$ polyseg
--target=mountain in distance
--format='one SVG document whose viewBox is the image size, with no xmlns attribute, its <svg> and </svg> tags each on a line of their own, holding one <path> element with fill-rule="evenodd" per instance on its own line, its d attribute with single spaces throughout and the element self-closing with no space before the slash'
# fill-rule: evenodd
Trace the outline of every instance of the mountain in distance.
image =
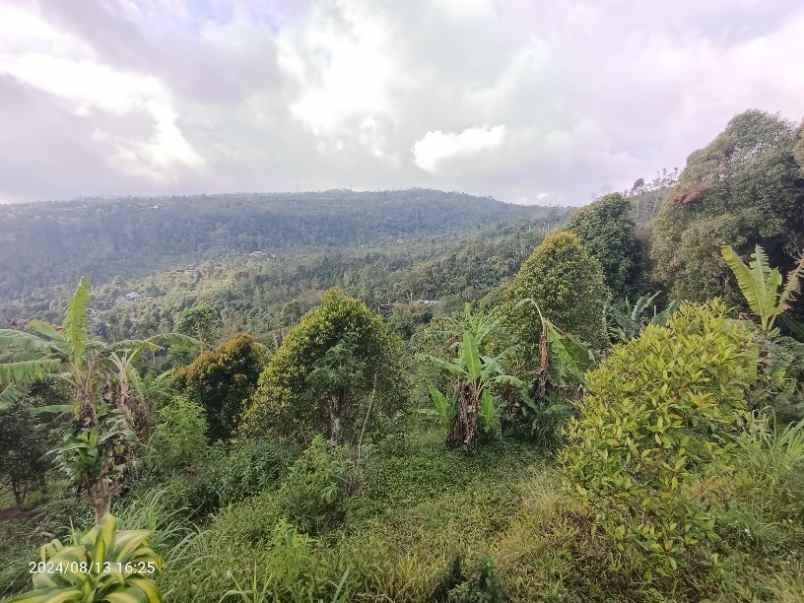
<svg viewBox="0 0 804 603">
<path fill-rule="evenodd" d="M 564 208 L 512 205 L 486 197 L 427 189 L 414 189 L 397 191 L 361 192 L 346 190 L 300 193 L 234 194 L 80 200 L 9 205 L 0 206 L 0 261 L 5 268 L 0 273 L 0 298 L 9 299 L 44 288 L 72 284 L 83 274 L 101 282 L 116 276 L 130 277 L 204 259 L 262 251 L 280 253 L 306 249 L 350 246 L 476 230 L 494 224 L 541 220 L 563 215 Z"/>
</svg>

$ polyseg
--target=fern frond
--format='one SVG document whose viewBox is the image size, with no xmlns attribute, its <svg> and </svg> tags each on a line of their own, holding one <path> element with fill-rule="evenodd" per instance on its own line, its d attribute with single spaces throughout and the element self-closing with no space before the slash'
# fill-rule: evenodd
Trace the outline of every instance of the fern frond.
<svg viewBox="0 0 804 603">
<path fill-rule="evenodd" d="M 86 350 L 89 339 L 89 321 L 88 312 L 90 300 L 90 281 L 84 276 L 80 282 L 68 305 L 63 326 L 64 336 L 72 348 L 73 359 L 77 363 Z"/>
</svg>

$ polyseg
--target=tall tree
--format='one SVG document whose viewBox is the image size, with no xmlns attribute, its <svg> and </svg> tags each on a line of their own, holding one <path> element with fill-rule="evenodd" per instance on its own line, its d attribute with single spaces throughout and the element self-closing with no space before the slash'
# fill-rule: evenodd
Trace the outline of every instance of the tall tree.
<svg viewBox="0 0 804 603">
<path fill-rule="evenodd" d="M 207 434 L 210 440 L 227 439 L 234 431 L 244 406 L 255 388 L 266 358 L 265 348 L 250 335 L 240 334 L 221 344 L 213 350 L 202 352 L 189 366 L 176 371 L 176 384 L 195 402 L 205 408 L 208 425 Z"/>
<path fill-rule="evenodd" d="M 598 260 L 602 268 L 606 284 L 616 297 L 623 297 L 633 292 L 638 287 L 644 263 L 643 252 L 641 244 L 635 235 L 635 224 L 631 217 L 631 202 L 618 193 L 605 196 L 588 206 L 576 211 L 569 220 L 567 227 L 578 235 L 589 254 Z"/>
<path fill-rule="evenodd" d="M 293 328 L 272 357 L 261 375 L 258 388 L 244 417 L 244 428 L 258 432 L 272 431 L 305 439 L 324 432 L 334 442 L 340 442 L 357 435 L 357 428 L 373 418 L 378 413 L 392 413 L 400 407 L 407 395 L 407 384 L 402 370 L 400 352 L 401 342 L 389 334 L 381 317 L 369 310 L 364 303 L 348 296 L 339 290 L 329 290 L 322 297 L 321 305 L 310 312 Z"/>
<path fill-rule="evenodd" d="M 599 262 L 587 252 L 577 235 L 570 231 L 558 231 L 548 236 L 524 263 L 514 278 L 508 290 L 508 320 L 511 329 L 530 357 L 535 359 L 538 353 L 542 325 L 537 307 L 562 331 L 575 335 L 598 348 L 604 347 L 606 340 L 603 325 L 604 310 L 610 296 Z M 533 300 L 536 304 L 521 304 L 525 300 Z"/>
</svg>

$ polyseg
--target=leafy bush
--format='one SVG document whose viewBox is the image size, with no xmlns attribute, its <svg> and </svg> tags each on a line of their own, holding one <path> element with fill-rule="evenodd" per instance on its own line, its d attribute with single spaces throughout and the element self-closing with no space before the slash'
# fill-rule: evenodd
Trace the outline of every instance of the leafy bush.
<svg viewBox="0 0 804 603">
<path fill-rule="evenodd" d="M 689 490 L 697 471 L 731 447 L 748 419 L 746 396 L 757 377 L 757 353 L 748 324 L 728 319 L 723 303 L 717 301 L 701 306 L 683 305 L 665 327 L 649 326 L 633 342 L 615 347 L 609 357 L 587 376 L 588 393 L 579 406 L 580 418 L 571 420 L 567 428 L 568 446 L 563 453 L 563 462 L 578 494 L 596 511 L 599 524 L 617 544 L 631 570 L 640 566 L 648 582 L 657 577 L 669 578 L 691 553 L 703 552 L 714 537 L 714 520 L 704 507 L 696 505 Z"/>
<path fill-rule="evenodd" d="M 306 533 L 317 534 L 335 526 L 343 519 L 345 512 L 345 502 L 354 487 L 354 468 L 343 447 L 331 448 L 321 436 L 316 436 L 309 446 L 291 466 L 278 492 L 279 505 L 285 515 Z"/>
<path fill-rule="evenodd" d="M 208 443 L 206 438 L 207 424 L 204 409 L 197 403 L 184 396 L 180 395 L 174 397 L 168 404 L 159 409 L 155 428 L 150 440 L 146 461 L 153 470 L 163 473 L 185 468 L 200 461 L 206 455 Z"/>
<path fill-rule="evenodd" d="M 244 439 L 230 441 L 229 446 L 222 443 L 207 447 L 205 454 L 197 458 L 195 463 L 173 474 L 166 481 L 158 482 L 157 487 L 164 488 L 165 504 L 170 507 L 187 509 L 190 516 L 196 520 L 202 520 L 222 508 L 259 494 L 280 480 L 285 474 L 296 453 L 294 448 L 281 440 L 257 440 Z"/>
<path fill-rule="evenodd" d="M 401 365 L 399 340 L 388 334 L 381 317 L 370 311 L 364 303 L 349 297 L 339 290 L 330 290 L 323 295 L 321 305 L 306 315 L 284 340 L 260 376 L 259 385 L 244 419 L 249 432 L 261 434 L 270 431 L 304 440 L 317 433 L 325 433 L 336 443 L 356 437 L 363 424 L 378 413 L 393 414 L 407 397 L 407 386 Z"/>
<path fill-rule="evenodd" d="M 254 338 L 246 334 L 240 334 L 223 343 L 212 351 L 204 352 L 197 357 L 190 366 L 176 372 L 176 384 L 193 400 L 205 408 L 208 422 L 208 436 L 211 441 L 228 438 L 233 432 L 238 422 L 246 400 L 254 390 L 264 362 L 264 349 Z"/>
<path fill-rule="evenodd" d="M 600 263 L 586 251 L 577 235 L 569 231 L 559 231 L 548 236 L 525 262 L 514 278 L 508 292 L 508 312 L 510 325 L 518 343 L 523 345 L 527 356 L 534 359 L 537 355 L 541 322 L 536 307 L 562 331 L 570 333 L 597 347 L 603 347 L 606 341 L 603 326 L 604 309 L 609 296 Z M 520 304 L 530 298 L 536 304 Z"/>
</svg>

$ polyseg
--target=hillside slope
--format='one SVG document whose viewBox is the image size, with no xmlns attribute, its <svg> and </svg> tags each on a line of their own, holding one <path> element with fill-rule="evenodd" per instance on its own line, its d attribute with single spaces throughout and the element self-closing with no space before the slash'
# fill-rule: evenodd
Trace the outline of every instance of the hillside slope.
<svg viewBox="0 0 804 603">
<path fill-rule="evenodd" d="M 363 244 L 385 240 L 476 229 L 490 224 L 542 217 L 560 210 L 549 208 L 516 206 L 481 197 L 423 189 L 399 191 L 359 192 L 340 190 L 312 193 L 207 195 L 161 198 L 94 199 L 6 206 L 0 207 L 0 262 L 5 268 L 0 275 L 0 297 L 7 299 L 44 287 L 74 282 L 82 274 L 100 281 L 116 276 L 129 277 L 187 262 L 228 254 Z"/>
</svg>

